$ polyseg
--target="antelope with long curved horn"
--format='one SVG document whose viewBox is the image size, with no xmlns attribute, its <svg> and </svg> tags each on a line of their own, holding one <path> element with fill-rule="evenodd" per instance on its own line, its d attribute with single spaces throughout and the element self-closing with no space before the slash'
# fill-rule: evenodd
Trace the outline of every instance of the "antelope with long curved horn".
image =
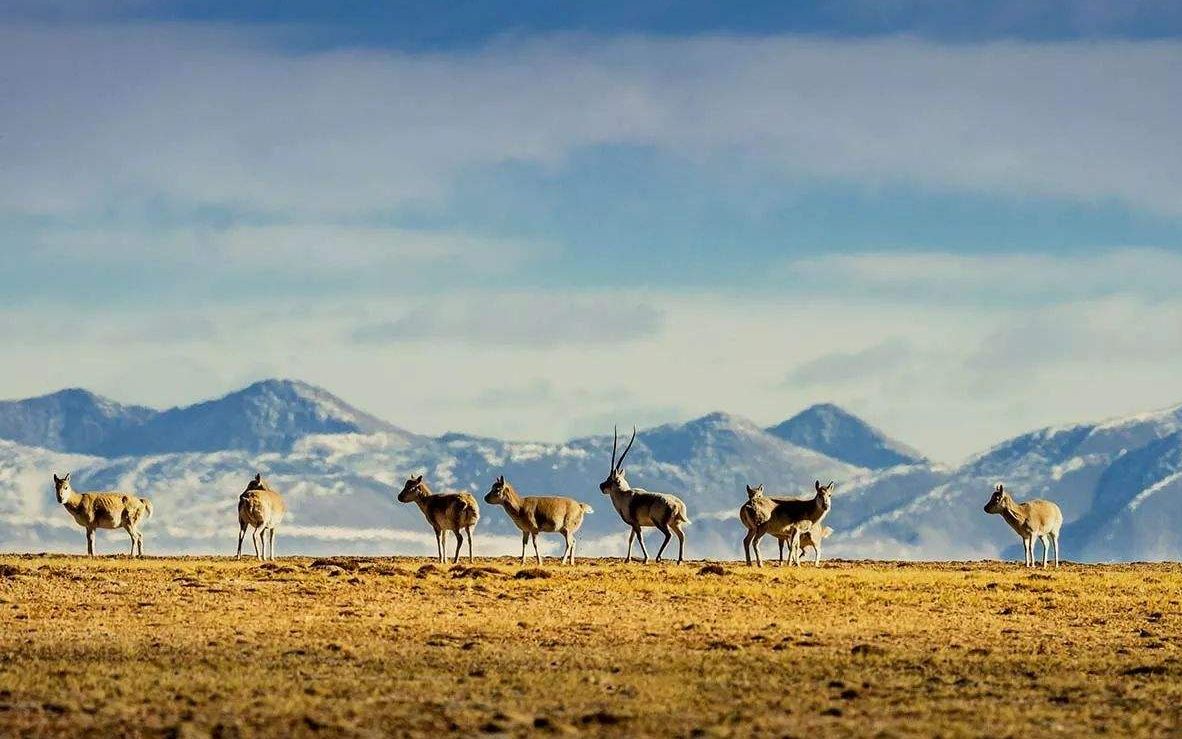
<svg viewBox="0 0 1182 739">
<path fill-rule="evenodd" d="M 628 444 L 617 461 L 618 427 L 614 431 L 611 466 L 608 477 L 599 485 L 601 493 L 610 497 L 613 506 L 622 519 L 630 528 L 626 562 L 631 560 L 633 540 L 638 540 L 643 554 L 643 562 L 648 563 L 648 554 L 642 536 L 642 527 L 656 527 L 665 537 L 655 559 L 659 562 L 672 536 L 676 535 L 679 541 L 678 563 L 683 562 L 684 548 L 684 534 L 682 527 L 690 523 L 685 503 L 678 497 L 672 494 L 651 492 L 630 486 L 626 478 L 623 463 L 636 439 L 637 432 L 635 428 Z"/>
</svg>

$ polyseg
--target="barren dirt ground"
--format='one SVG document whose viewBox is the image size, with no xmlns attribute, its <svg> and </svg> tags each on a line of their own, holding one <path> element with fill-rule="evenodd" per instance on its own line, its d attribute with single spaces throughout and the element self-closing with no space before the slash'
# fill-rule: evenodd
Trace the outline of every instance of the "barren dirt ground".
<svg viewBox="0 0 1182 739">
<path fill-rule="evenodd" d="M 1008 564 L 828 563 L 819 568 L 753 570 L 738 564 L 637 565 L 599 559 L 571 568 L 523 569 L 510 559 L 477 561 L 477 567 L 442 567 L 421 559 L 282 559 L 272 565 L 212 558 L 154 559 L 0 556 L 0 735 L 429 735 L 441 732 L 699 736 L 927 736 L 1168 735 L 1178 731 L 1182 700 L 1182 565 L 1071 566 L 1044 574 Z"/>
</svg>

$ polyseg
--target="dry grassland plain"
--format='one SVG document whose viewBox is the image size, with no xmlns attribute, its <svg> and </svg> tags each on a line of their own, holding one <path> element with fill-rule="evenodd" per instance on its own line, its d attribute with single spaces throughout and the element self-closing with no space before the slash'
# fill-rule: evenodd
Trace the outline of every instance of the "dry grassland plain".
<svg viewBox="0 0 1182 739">
<path fill-rule="evenodd" d="M 617 560 L 592 560 L 573 568 L 523 569 L 507 558 L 447 568 L 421 559 L 284 559 L 268 564 L 212 558 L 95 558 L 0 555 L 0 736 L 427 736 L 449 731 L 464 734 L 662 736 L 990 736 L 1177 735 L 1182 703 L 1182 565 L 1068 566 L 1046 573 L 1000 563 L 917 564 L 830 562 L 817 569 L 748 568 L 740 564 L 626 565 Z"/>
</svg>

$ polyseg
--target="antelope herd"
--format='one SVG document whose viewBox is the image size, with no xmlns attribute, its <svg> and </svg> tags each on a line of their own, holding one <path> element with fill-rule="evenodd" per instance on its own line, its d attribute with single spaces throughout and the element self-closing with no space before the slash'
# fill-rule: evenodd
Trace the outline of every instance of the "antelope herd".
<svg viewBox="0 0 1182 739">
<path fill-rule="evenodd" d="M 798 566 L 806 549 L 814 549 L 814 565 L 819 567 L 821 543 L 833 530 L 822 523 L 831 509 L 834 481 L 824 485 L 817 479 L 811 499 L 766 495 L 762 484 L 745 488 L 749 499 L 740 507 L 738 518 L 746 529 L 743 544 L 747 565 L 763 566 L 759 542 L 767 534 L 778 540 L 781 567 L 787 545 L 789 565 Z M 614 436 L 609 474 L 599 487 L 629 530 L 626 562 L 631 561 L 633 540 L 638 540 L 645 564 L 649 555 L 643 539 L 643 528 L 655 528 L 665 536 L 655 558 L 659 562 L 673 536 L 678 537 L 678 565 L 684 560 L 685 526 L 691 523 L 684 500 L 670 493 L 651 492 L 628 484 L 623 464 L 636 439 L 636 429 L 618 460 L 618 428 Z M 538 533 L 561 533 L 566 544 L 560 562 L 575 564 L 575 536 L 592 506 L 565 496 L 522 496 L 503 475 L 498 475 L 484 499 L 486 503 L 501 506 L 522 535 L 521 563 L 525 564 L 527 546 L 531 541 L 538 566 L 543 562 L 537 543 Z M 63 477 L 53 476 L 57 500 L 86 532 L 88 555 L 94 556 L 95 530 L 124 528 L 131 539 L 131 556 L 143 556 L 143 536 L 139 526 L 154 513 L 151 501 L 125 492 L 75 492 L 69 472 Z M 466 492 L 433 493 L 421 474 L 408 479 L 396 500 L 417 505 L 435 534 L 439 562 L 447 562 L 446 533 L 453 532 L 457 541 L 452 563 L 459 561 L 466 534 L 469 562 L 474 560 L 474 530 L 481 517 L 476 497 Z M 1048 551 L 1053 544 L 1055 566 L 1059 567 L 1059 533 L 1064 519 L 1061 510 L 1054 502 L 1036 499 L 1019 504 L 1000 483 L 983 509 L 988 513 L 1001 515 L 1023 541 L 1026 567 L 1035 567 L 1035 540 L 1043 543 L 1043 568 L 1048 566 Z M 276 527 L 282 523 L 287 510 L 283 496 L 266 482 L 259 473 L 250 480 L 238 500 L 239 533 L 237 555 L 240 559 L 246 531 L 253 526 L 252 539 L 257 560 L 274 559 Z"/>
</svg>

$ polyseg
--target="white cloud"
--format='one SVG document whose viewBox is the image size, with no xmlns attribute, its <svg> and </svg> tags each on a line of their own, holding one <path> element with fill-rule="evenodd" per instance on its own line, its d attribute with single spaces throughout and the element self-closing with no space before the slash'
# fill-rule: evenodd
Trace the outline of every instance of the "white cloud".
<svg viewBox="0 0 1182 739">
<path fill-rule="evenodd" d="M 976 360 L 985 366 L 992 360 L 1004 358 L 1005 366 L 1013 371 L 1055 367 L 1060 365 L 1086 362 L 1089 366 L 1139 364 L 1153 364 L 1171 361 L 1182 355 L 1182 301 L 1149 301 L 1132 297 L 1111 297 L 1049 306 L 1027 313 L 1022 320 L 1005 325 L 987 337 Z"/>
<path fill-rule="evenodd" d="M 996 43 L 944 45 L 911 39 L 859 40 L 730 37 L 677 39 L 564 37 L 498 44 L 476 52 L 420 55 L 365 50 L 292 56 L 256 37 L 211 27 L 128 25 L 54 28 L 13 25 L 0 30 L 0 65 L 11 72 L 0 82 L 1 155 L 5 164 L 0 209 L 43 215 L 102 210 L 114 202 L 164 202 L 324 216 L 367 214 L 403 203 L 437 201 L 471 168 L 520 161 L 553 167 L 582 147 L 613 143 L 650 146 L 682 158 L 750 157 L 792 176 L 833 177 L 869 184 L 895 182 L 1014 195 L 1031 193 L 1092 201 L 1116 200 L 1166 213 L 1182 214 L 1182 100 L 1173 90 L 1182 64 L 1182 44 L 1174 42 Z"/>
<path fill-rule="evenodd" d="M 476 296 L 443 296 L 426 305 L 419 306 L 393 320 L 365 325 L 353 331 L 353 338 L 362 344 L 412 341 L 433 343 L 456 342 L 467 344 L 512 345 L 536 350 L 549 348 L 559 344 L 600 345 L 612 346 L 658 337 L 663 323 L 663 313 L 647 303 L 623 296 L 608 295 L 591 297 L 586 296 L 490 293 Z"/>
<path fill-rule="evenodd" d="M 1003 307 L 1008 303 L 1055 303 L 1123 294 L 1165 297 L 1182 292 L 1182 254 L 1162 249 L 1128 248 L 1077 254 L 961 254 L 946 252 L 872 252 L 830 255 L 787 261 L 782 271 L 793 278 L 822 283 L 831 290 L 859 296 L 894 297 L 920 302 L 987 302 Z"/>
<path fill-rule="evenodd" d="M 452 230 L 420 230 L 391 227 L 337 225 L 329 223 L 291 223 L 282 225 L 217 227 L 196 226 L 155 229 L 145 226 L 48 228 L 40 230 L 31 240 L 41 259 L 47 262 L 68 260 L 99 265 L 125 267 L 149 261 L 155 268 L 165 265 L 198 270 L 212 278 L 220 271 L 256 270 L 261 281 L 278 274 L 370 273 L 384 269 L 441 266 L 457 271 L 501 274 L 527 260 L 553 252 L 553 247 L 542 242 L 501 239 Z"/>
<path fill-rule="evenodd" d="M 407 316 L 423 306 L 415 296 L 342 296 L 330 301 L 310 301 L 298 294 L 251 304 L 202 305 L 195 324 L 181 312 L 154 315 L 131 305 L 56 317 L 34 307 L 5 309 L 0 324 L 6 359 L 0 367 L 0 386 L 10 398 L 84 385 L 118 399 L 160 406 L 192 402 L 267 376 L 297 377 L 332 389 L 364 409 L 420 433 L 465 432 L 550 441 L 631 422 L 647 425 L 723 409 L 770 425 L 817 401 L 835 401 L 938 460 L 951 462 L 1034 426 L 1121 415 L 1182 401 L 1182 298 L 1131 293 L 1032 305 L 876 297 L 871 288 L 854 281 L 778 296 L 710 293 L 647 292 L 643 301 L 661 316 L 659 332 L 633 335 L 636 299 L 566 290 L 521 291 L 507 296 L 453 289 L 444 297 L 449 305 L 422 340 L 356 343 L 352 335 L 360 321 L 379 324 L 384 316 Z M 905 257 L 882 267 L 917 285 L 934 278 Z M 1069 273 L 1076 261 L 1068 256 L 1042 265 L 1054 272 Z M 983 274 L 1006 272 L 1009 260 L 976 263 Z M 499 324 L 498 305 L 514 305 L 512 318 Z M 812 375 L 813 383 L 785 382 L 786 376 Z M 1097 255 L 1096 272 L 1111 263 Z"/>
<path fill-rule="evenodd" d="M 785 384 L 817 388 L 852 383 L 864 383 L 871 376 L 893 373 L 913 364 L 918 359 L 915 347 L 906 340 L 895 338 L 853 352 L 836 352 L 804 362 L 791 370 Z"/>
<path fill-rule="evenodd" d="M 50 259 L 81 259 L 92 265 L 171 263 L 212 285 L 211 266 L 265 277 L 281 272 L 389 275 L 389 292 L 313 299 L 298 292 L 195 303 L 193 320 L 129 300 L 70 312 L 9 306 L 0 317 L 5 350 L 0 385 L 11 397 L 82 384 L 123 399 L 160 405 L 188 402 L 264 375 L 297 376 L 341 392 L 361 406 L 417 431 L 464 430 L 552 440 L 628 417 L 653 421 L 723 409 L 772 423 L 817 400 L 836 400 L 939 459 L 953 459 L 1035 424 L 1119 414 L 1182 400 L 1179 339 L 1182 256 L 1154 249 L 1097 251 L 1088 257 L 861 253 L 785 264 L 794 292 L 781 296 L 683 292 L 660 284 L 637 300 L 556 288 L 500 294 L 448 283 L 439 302 L 427 305 L 399 280 L 423 265 L 443 265 L 455 275 L 499 274 L 551 247 L 466 233 L 357 226 L 408 204 L 442 204 L 468 173 L 507 161 L 559 168 L 578 150 L 607 143 L 651 147 L 668 156 L 736 167 L 755 161 L 787 176 L 1119 202 L 1168 214 L 1182 214 L 1182 96 L 1174 94 L 1182 64 L 1182 44 L 1174 42 L 1002 43 L 943 45 L 910 39 L 844 40 L 792 38 L 565 38 L 503 42 L 478 51 L 426 54 L 368 51 L 294 55 L 259 38 L 213 26 L 0 27 L 0 216 L 47 216 L 32 245 Z M 183 221 L 220 208 L 285 225 L 197 227 Z M 513 399 L 513 388 L 545 388 L 546 408 L 518 412 L 483 399 Z M 842 382 L 785 387 L 784 376 L 813 372 L 837 361 Z M 181 225 L 137 226 L 157 209 L 180 215 Z"/>
</svg>

